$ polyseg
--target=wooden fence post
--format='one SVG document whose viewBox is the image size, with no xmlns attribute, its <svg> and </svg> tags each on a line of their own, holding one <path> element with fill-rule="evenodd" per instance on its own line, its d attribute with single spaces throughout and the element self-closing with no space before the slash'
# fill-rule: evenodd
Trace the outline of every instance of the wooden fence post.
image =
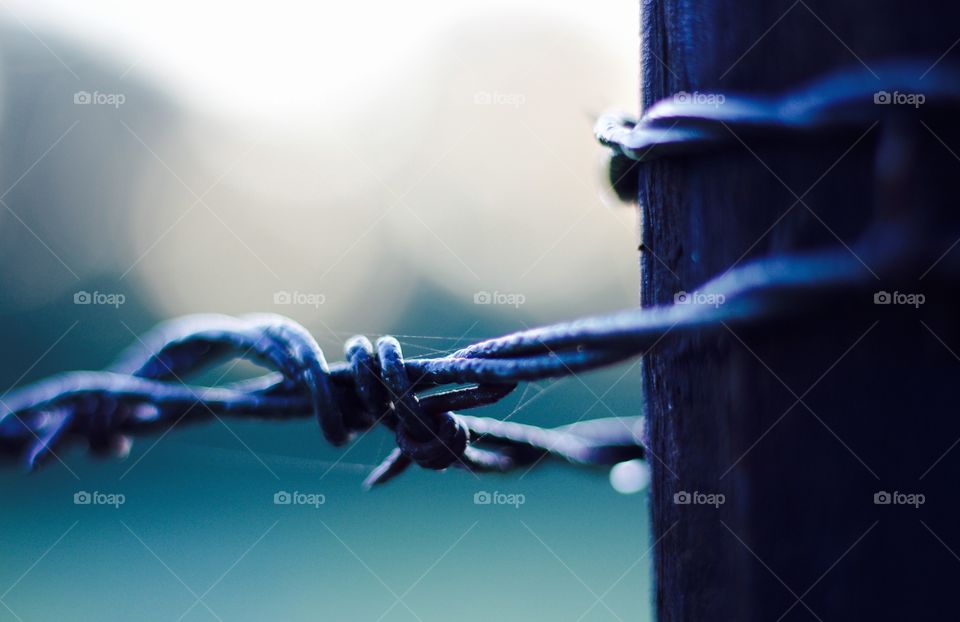
<svg viewBox="0 0 960 622">
<path fill-rule="evenodd" d="M 900 289 L 926 294 L 922 309 L 874 305 L 869 292 L 853 292 L 845 304 L 815 311 L 790 322 L 665 339 L 642 361 L 651 460 L 657 615 L 660 621 L 934 619 L 957 617 L 955 590 L 960 572 L 960 447 L 951 449 L 960 436 L 958 300 L 951 283 L 938 279 L 936 269 L 927 274 L 877 274 L 875 291 Z M 640 166 L 641 298 L 644 305 L 669 304 L 678 290 L 689 291 L 742 260 L 794 250 L 854 244 L 862 232 L 892 211 L 950 239 L 960 237 L 955 181 L 960 177 L 960 133 L 955 119 L 929 117 L 921 124 L 914 113 L 905 137 L 891 139 L 891 126 L 882 123 L 862 134 L 816 142 L 744 144 L 719 152 L 659 160 Z M 960 4 L 939 3 L 934 11 L 921 3 L 811 0 L 646 0 L 642 2 L 642 100 L 648 105 L 679 91 L 777 93 L 840 67 L 861 66 L 868 72 L 882 60 L 903 56 L 947 63 L 960 52 Z M 892 198 L 878 170 L 878 147 L 888 140 L 910 168 L 899 195 Z M 721 506 L 675 503 L 676 493 L 724 494 Z M 874 503 L 874 494 L 924 494 L 923 505 Z"/>
</svg>

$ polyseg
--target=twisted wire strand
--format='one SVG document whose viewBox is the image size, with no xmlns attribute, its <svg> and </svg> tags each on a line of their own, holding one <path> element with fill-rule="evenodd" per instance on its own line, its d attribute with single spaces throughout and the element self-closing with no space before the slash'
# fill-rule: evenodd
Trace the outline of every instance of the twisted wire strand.
<svg viewBox="0 0 960 622">
<path fill-rule="evenodd" d="M 85 438 L 94 452 L 111 453 L 127 435 L 165 429 L 183 420 L 198 421 L 217 415 L 282 419 L 314 416 L 327 441 L 338 446 L 379 423 L 394 431 L 397 446 L 366 480 L 368 486 L 385 482 L 413 464 L 436 470 L 453 466 L 482 471 L 506 471 L 538 461 L 545 453 L 580 465 L 607 465 L 644 456 L 641 419 L 634 417 L 594 419 L 552 429 L 456 413 L 499 401 L 521 382 L 573 375 L 640 355 L 671 331 L 679 333 L 749 322 L 798 310 L 827 292 L 863 282 L 868 274 L 854 256 L 842 249 L 769 258 L 745 264 L 703 285 L 700 290 L 725 296 L 723 306 L 684 304 L 636 309 L 528 330 L 480 342 L 439 358 L 404 359 L 399 342 L 387 336 L 373 344 L 362 335 L 346 341 L 344 362 L 328 364 L 318 344 L 304 327 L 280 315 L 260 314 L 237 317 L 210 314 L 186 316 L 161 325 L 146 334 L 103 371 L 68 372 L 15 390 L 0 402 L 0 451 L 23 456 L 28 468 L 37 467 L 63 443 Z M 195 386 L 181 379 L 211 364 L 233 358 L 247 359 L 273 371 L 258 377 L 220 386 Z M 862 246 L 860 252 L 894 261 L 900 260 L 889 240 Z"/>
<path fill-rule="evenodd" d="M 600 117 L 593 128 L 597 140 L 614 151 L 615 157 L 644 162 L 668 156 L 739 144 L 741 139 L 749 137 L 773 141 L 865 127 L 885 117 L 902 113 L 905 108 L 892 99 L 901 95 L 923 96 L 918 105 L 931 110 L 956 106 L 960 101 L 960 71 L 957 67 L 937 66 L 929 60 L 875 63 L 873 73 L 860 66 L 843 69 L 776 96 L 721 93 L 681 92 L 652 105 L 638 121 L 623 113 L 609 113 Z"/>
</svg>

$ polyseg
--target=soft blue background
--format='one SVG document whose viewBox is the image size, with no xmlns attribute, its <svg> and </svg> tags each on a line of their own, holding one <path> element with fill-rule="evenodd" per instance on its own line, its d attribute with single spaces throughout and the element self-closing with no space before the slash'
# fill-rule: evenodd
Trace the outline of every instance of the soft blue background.
<svg viewBox="0 0 960 622">
<path fill-rule="evenodd" d="M 344 338 L 355 332 L 398 335 L 407 357 L 435 355 L 484 337 L 636 304 L 635 224 L 630 208 L 612 208 L 603 185 L 602 151 L 591 142 L 591 117 L 607 106 L 635 102 L 635 47 L 636 2 L 620 2 L 589 21 L 570 17 L 589 10 L 568 2 L 561 18 L 543 7 L 468 14 L 430 41 L 433 51 L 392 77 L 405 85 L 391 96 L 338 93 L 337 110 L 355 108 L 365 121 L 316 112 L 351 137 L 343 143 L 305 124 L 278 130 L 224 122 L 213 108 L 198 108 L 173 86 L 140 70 L 136 58 L 118 58 L 35 22 L 30 28 L 4 13 L 0 69 L 0 390 L 66 370 L 101 368 L 138 334 L 173 315 L 195 311 L 268 311 L 292 315 L 314 332 L 331 360 L 339 359 Z M 576 468 L 551 461 L 509 476 L 412 470 L 383 488 L 363 493 L 360 481 L 394 447 L 387 431 L 377 429 L 346 448 L 328 447 L 312 420 L 279 423 L 228 420 L 179 425 L 166 435 L 138 438 L 127 460 L 97 459 L 75 445 L 37 473 L 26 474 L 13 462 L 0 469 L 0 620 L 437 620 L 644 620 L 652 611 L 647 495 L 621 495 L 611 488 L 606 470 Z M 521 388 L 499 404 L 474 413 L 545 425 L 640 412 L 639 367 L 632 362 L 599 372 Z M 322 292 L 326 299 L 320 308 L 273 305 L 273 292 Z M 123 107 L 76 106 L 72 94 L 80 90 L 125 94 Z M 527 299 L 521 308 L 474 305 L 476 291 L 520 293 Z M 321 508 L 273 505 L 277 490 L 325 494 Z M 73 505 L 79 490 L 125 494 L 121 508 Z M 72 304 L 77 290 L 124 294 L 120 308 Z M 523 494 L 520 508 L 473 504 L 478 491 Z M 477 105 L 476 92 L 525 96 L 523 107 Z M 188 208 L 215 181 L 204 206 Z M 252 372 L 242 364 L 227 379 Z"/>
<path fill-rule="evenodd" d="M 126 462 L 94 460 L 76 449 L 62 456 L 79 479 L 55 462 L 32 476 L 13 468 L 3 471 L 4 510 L 0 518 L 0 584 L 11 585 L 27 572 L 3 599 L 24 620 L 174 620 L 195 602 L 188 587 L 203 599 L 223 620 L 376 620 L 394 603 L 393 590 L 410 607 L 395 606 L 383 620 L 562 620 L 634 620 L 648 617 L 650 590 L 646 496 L 621 496 L 609 486 L 605 473 L 545 462 L 525 475 L 475 477 L 462 471 L 439 473 L 414 470 L 381 489 L 365 493 L 358 487 L 364 474 L 392 446 L 387 432 L 376 430 L 344 453 L 326 446 L 312 421 L 273 424 L 229 421 L 229 430 L 217 422 L 178 427 L 152 448 L 153 438 L 139 439 Z M 637 412 L 637 368 L 628 365 L 551 385 L 516 416 L 524 421 L 551 424 L 610 413 L 594 398 L 627 373 L 602 400 L 616 413 Z M 101 360 L 124 341 L 111 323 L 86 317 L 30 375 L 38 375 Z M 119 508 L 73 505 L 72 496 L 78 490 L 124 493 L 127 502 Z M 323 493 L 327 502 L 319 508 L 273 505 L 276 490 Z M 524 494 L 526 503 L 520 507 L 473 505 L 473 494 L 482 490 Z M 32 329 L 17 349 L 9 349 L 3 367 L 6 378 L 18 373 L 14 362 L 36 355 Z M 396 331 L 425 329 L 415 309 L 397 320 Z M 520 393 L 486 411 L 493 416 L 507 416 L 519 403 Z M 34 315 L 31 328 L 66 320 L 51 310 Z M 197 605 L 184 620 L 213 619 L 208 611 Z M 603 597 L 609 609 L 595 604 L 592 592 Z M 434 322 L 433 333 L 456 332 Z M 505 326 L 490 320 L 490 334 Z M 468 314 L 449 305 L 452 316 Z M 132 327 L 149 323 L 128 319 Z M 15 619 L 4 609 L 0 619 Z M 537 394 L 528 390 L 524 403 Z"/>
</svg>

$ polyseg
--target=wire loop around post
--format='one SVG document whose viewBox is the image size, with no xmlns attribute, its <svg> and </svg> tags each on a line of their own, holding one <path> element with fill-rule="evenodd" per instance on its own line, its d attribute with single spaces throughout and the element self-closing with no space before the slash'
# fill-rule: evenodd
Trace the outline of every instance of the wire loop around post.
<svg viewBox="0 0 960 622">
<path fill-rule="evenodd" d="M 681 91 L 649 107 L 639 120 L 619 111 L 601 115 L 594 127 L 595 138 L 613 151 L 610 167 L 611 182 L 621 199 L 635 200 L 635 163 L 738 146 L 747 139 L 784 144 L 842 132 L 862 130 L 879 121 L 903 116 L 907 110 L 953 110 L 960 104 L 960 69 L 928 59 L 875 63 L 872 72 L 859 65 L 820 77 L 804 85 L 777 95 L 694 91 Z"/>
</svg>

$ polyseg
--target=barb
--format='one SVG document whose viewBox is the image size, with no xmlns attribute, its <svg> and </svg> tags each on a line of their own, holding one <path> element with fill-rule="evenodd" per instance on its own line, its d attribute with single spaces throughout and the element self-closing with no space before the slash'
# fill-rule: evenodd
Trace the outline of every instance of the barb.
<svg viewBox="0 0 960 622">
<path fill-rule="evenodd" d="M 358 433 L 380 423 L 395 432 L 397 448 L 367 479 L 367 486 L 385 482 L 414 463 L 433 470 L 453 466 L 482 471 L 505 471 L 536 462 L 546 453 L 580 465 L 607 465 L 644 456 L 639 417 L 597 419 L 551 429 L 456 413 L 496 402 L 522 382 L 568 375 L 604 366 L 638 355 L 671 330 L 679 333 L 757 320 L 799 308 L 795 301 L 864 280 L 864 270 L 843 250 L 765 259 L 735 269 L 699 288 L 725 297 L 723 306 L 685 304 L 632 310 L 519 332 L 474 344 L 444 357 L 404 360 L 398 341 L 385 336 L 373 344 L 362 336 L 347 341 L 344 362 L 329 365 L 314 338 L 301 326 L 282 316 L 263 314 L 243 316 L 192 315 L 158 326 L 120 356 L 108 370 L 69 372 L 14 391 L 0 405 L 0 450 L 7 454 L 21 454 L 29 467 L 36 467 L 61 444 L 86 438 L 91 449 L 104 454 L 129 445 L 125 436 L 169 427 L 179 420 L 196 421 L 216 415 L 281 419 L 315 416 L 327 441 L 336 446 L 347 442 Z M 253 379 L 215 387 L 185 385 L 180 379 L 227 358 L 245 358 L 274 371 Z M 884 247 L 886 257 L 894 257 L 889 244 Z"/>
</svg>

